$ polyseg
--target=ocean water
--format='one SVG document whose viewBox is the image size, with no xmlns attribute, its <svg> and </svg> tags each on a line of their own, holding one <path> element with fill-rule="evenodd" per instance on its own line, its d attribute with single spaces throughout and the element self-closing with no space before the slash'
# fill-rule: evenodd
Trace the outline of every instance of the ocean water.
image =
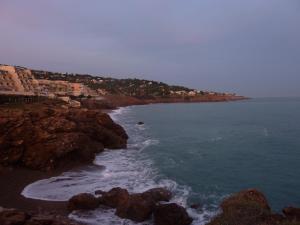
<svg viewBox="0 0 300 225">
<path fill-rule="evenodd" d="M 95 160 L 93 165 L 64 173 L 60 176 L 38 181 L 26 187 L 22 194 L 26 197 L 37 199 L 63 201 L 75 194 L 83 192 L 93 192 L 100 189 L 105 191 L 117 186 L 126 188 L 131 192 L 141 192 L 153 187 L 165 187 L 173 191 L 174 195 L 172 201 L 187 207 L 189 213 L 194 219 L 193 225 L 201 225 L 206 223 L 210 218 L 218 213 L 218 205 L 224 197 L 243 189 L 256 188 L 264 192 L 275 212 L 288 205 L 300 206 L 300 98 L 274 98 L 272 99 L 256 99 L 236 102 L 189 104 L 158 104 L 142 106 L 133 106 L 119 109 L 111 113 L 113 119 L 123 125 L 130 137 L 128 149 L 118 150 L 108 150 L 98 155 Z M 114 210 L 98 209 L 93 211 L 83 212 L 78 211 L 71 214 L 70 217 L 88 224 L 136 224 L 130 221 L 118 218 L 114 214 Z M 200 208 L 196 210 L 188 207 L 192 204 L 200 204 Z M 146 123 L 141 126 L 135 125 L 139 120 Z M 152 224 L 151 220 L 143 224 Z"/>
</svg>

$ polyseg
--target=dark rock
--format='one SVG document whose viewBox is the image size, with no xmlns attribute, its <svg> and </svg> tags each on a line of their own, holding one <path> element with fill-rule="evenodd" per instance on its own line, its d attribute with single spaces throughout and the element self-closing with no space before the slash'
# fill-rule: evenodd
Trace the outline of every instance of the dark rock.
<svg viewBox="0 0 300 225">
<path fill-rule="evenodd" d="M 286 218 L 282 215 L 280 214 L 272 214 L 268 216 L 267 216 L 261 224 L 258 225 L 279 225 L 283 223 L 284 225 L 285 223 L 283 222 L 286 222 Z"/>
<path fill-rule="evenodd" d="M 223 212 L 212 220 L 208 225 L 238 225 L 236 224 L 249 225 L 263 224 L 276 218 L 272 216 L 271 211 L 266 198 L 262 193 L 254 189 L 249 189 L 251 190 L 242 191 L 226 199 L 221 203 L 221 207 Z"/>
<path fill-rule="evenodd" d="M 143 197 L 147 198 L 151 198 L 152 200 L 156 202 L 163 201 L 170 201 L 170 200 L 172 197 L 172 193 L 168 190 L 164 188 L 154 188 L 142 193 Z"/>
<path fill-rule="evenodd" d="M 102 195 L 106 193 L 105 191 L 100 190 L 96 190 L 95 193 L 95 195 Z"/>
<path fill-rule="evenodd" d="M 68 201 L 68 208 L 70 211 L 83 209 L 86 210 L 91 210 L 97 208 L 99 205 L 99 201 L 94 195 L 86 193 L 82 193 L 74 196 Z"/>
<path fill-rule="evenodd" d="M 152 198 L 146 197 L 142 194 L 131 194 L 127 200 L 128 201 L 124 201 L 123 204 L 119 204 L 116 211 L 116 215 L 122 218 L 126 218 L 137 222 L 142 222 L 150 218 L 155 206 L 155 202 Z"/>
<path fill-rule="evenodd" d="M 52 215 L 48 215 L 39 214 L 35 215 L 33 217 L 26 221 L 25 225 L 76 225 L 78 224 L 73 221 L 72 221 L 67 218 L 59 216 Z"/>
<path fill-rule="evenodd" d="M 270 207 L 266 198 L 262 193 L 255 189 L 247 189 L 249 190 L 242 191 L 238 193 L 233 195 L 230 197 L 226 199 L 221 203 L 221 207 L 223 211 L 231 210 L 231 208 L 234 208 L 241 203 L 242 204 L 246 202 L 250 203 L 254 203 L 258 205 L 258 207 L 262 209 L 270 212 Z"/>
<path fill-rule="evenodd" d="M 53 214 L 44 214 L 40 213 L 32 212 L 29 214 L 23 211 L 15 209 L 5 209 L 0 207 L 0 225 L 78 225 L 77 223 L 63 216 L 61 216 Z"/>
<path fill-rule="evenodd" d="M 201 208 L 201 204 L 197 203 L 196 204 L 192 204 L 191 203 L 190 208 L 194 209 L 198 209 Z"/>
<path fill-rule="evenodd" d="M 25 225 L 52 225 L 53 223 L 53 217 L 49 216 L 39 215 L 35 216 L 34 216 L 29 220 L 27 221 Z"/>
<path fill-rule="evenodd" d="M 169 204 L 162 204 L 155 207 L 154 214 L 154 224 L 157 225 L 187 225 L 191 224 L 193 220 L 189 216 L 185 209 L 183 207 L 173 203 Z"/>
<path fill-rule="evenodd" d="M 291 207 L 287 207 L 282 210 L 284 215 L 290 220 L 296 220 L 300 221 L 300 208 Z"/>
<path fill-rule="evenodd" d="M 117 187 L 118 188 L 114 188 L 107 192 L 102 194 L 102 195 L 99 199 L 100 203 L 107 206 L 114 208 L 116 208 L 120 205 L 121 205 L 125 204 L 128 200 L 129 199 L 129 195 L 128 190 Z"/>
<path fill-rule="evenodd" d="M 144 122 L 141 122 L 141 121 L 136 124 L 138 125 L 144 125 Z"/>
<path fill-rule="evenodd" d="M 109 207 L 116 208 L 116 213 L 119 217 L 124 218 L 130 219 L 137 222 L 141 222 L 146 220 L 150 218 L 153 211 L 156 203 L 160 201 L 169 201 L 172 196 L 171 192 L 165 189 L 161 188 L 154 188 L 147 191 L 143 193 L 135 194 L 130 195 L 126 189 L 118 188 L 114 188 L 107 192 L 96 192 L 103 195 L 99 199 L 100 203 Z"/>
<path fill-rule="evenodd" d="M 15 209 L 2 209 L 0 212 L 0 224 L 3 225 L 23 225 L 30 216 L 26 213 L 22 211 Z"/>
</svg>

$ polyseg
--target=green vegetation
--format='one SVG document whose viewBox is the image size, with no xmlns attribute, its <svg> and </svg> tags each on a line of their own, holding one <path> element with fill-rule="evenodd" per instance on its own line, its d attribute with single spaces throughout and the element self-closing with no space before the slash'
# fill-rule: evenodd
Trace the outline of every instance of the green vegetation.
<svg viewBox="0 0 300 225">
<path fill-rule="evenodd" d="M 61 80 L 70 82 L 75 83 L 80 83 L 84 84 L 93 90 L 95 90 L 103 94 L 113 94 L 130 96 L 147 99 L 158 97 L 168 98 L 173 96 L 178 97 L 190 98 L 192 96 L 201 96 L 211 94 L 207 92 L 201 91 L 197 91 L 186 87 L 166 84 L 166 83 L 149 80 L 139 79 L 119 79 L 104 77 L 99 77 L 93 76 L 86 74 L 81 75 L 81 74 L 56 73 L 44 71 L 32 70 L 33 75 L 38 79 L 57 80 Z M 212 93 L 219 96 L 224 94 L 218 93 Z"/>
</svg>

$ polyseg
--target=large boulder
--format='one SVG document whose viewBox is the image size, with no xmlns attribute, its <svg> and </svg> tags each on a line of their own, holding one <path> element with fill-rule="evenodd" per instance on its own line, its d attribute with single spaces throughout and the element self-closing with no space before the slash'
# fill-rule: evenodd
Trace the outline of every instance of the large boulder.
<svg viewBox="0 0 300 225">
<path fill-rule="evenodd" d="M 85 163 L 92 162 L 96 153 L 103 151 L 106 148 L 126 148 L 127 141 L 128 137 L 124 129 L 113 121 L 108 115 L 97 110 L 91 110 L 79 108 L 74 108 L 62 107 L 63 102 L 58 104 L 50 103 L 35 103 L 37 104 L 12 106 L 8 107 L 0 106 L 0 164 L 5 165 L 13 165 L 22 166 L 33 169 L 44 170 L 52 170 L 58 167 L 62 167 L 77 165 L 80 163 Z"/>
<path fill-rule="evenodd" d="M 164 188 L 152 188 L 147 191 L 142 193 L 142 194 L 145 198 L 149 198 L 154 199 L 152 200 L 156 202 L 163 201 L 170 201 L 170 200 L 172 197 L 172 192 Z"/>
<path fill-rule="evenodd" d="M 129 198 L 129 194 L 127 190 L 119 187 L 116 187 L 107 192 L 102 192 L 102 196 L 98 198 L 101 205 L 102 204 L 113 208 L 117 208 L 119 205 L 123 205 L 127 202 Z"/>
<path fill-rule="evenodd" d="M 263 193 L 255 189 L 247 189 L 249 190 L 245 190 L 233 195 L 228 198 L 227 198 L 221 203 L 221 207 L 223 211 L 231 210 L 232 208 L 236 208 L 238 205 L 246 203 L 250 203 L 257 204 L 259 208 L 263 209 L 267 211 L 270 211 L 270 207 L 266 198 Z"/>
<path fill-rule="evenodd" d="M 161 204 L 155 207 L 154 214 L 154 224 L 157 225 L 187 225 L 191 224 L 193 220 L 189 216 L 185 209 L 185 208 L 174 203 L 170 203 L 172 204 Z"/>
<path fill-rule="evenodd" d="M 86 193 L 82 193 L 74 196 L 68 201 L 68 208 L 70 211 L 77 210 L 82 210 L 80 209 L 87 210 L 92 210 L 98 207 L 99 205 L 99 201 L 94 195 Z"/>
<path fill-rule="evenodd" d="M 287 219 L 291 220 L 295 220 L 300 221 L 300 208 L 291 207 L 287 207 L 282 210 L 284 215 L 285 215 Z"/>
<path fill-rule="evenodd" d="M 239 224 L 246 225 L 251 225 L 262 224 L 268 220 L 273 219 L 270 208 L 266 198 L 262 193 L 255 189 L 251 189 L 242 191 L 224 200 L 221 204 L 222 213 L 213 219 L 208 225 L 224 225 L 222 224 L 231 225 L 235 225 Z"/>
<path fill-rule="evenodd" d="M 146 197 L 142 194 L 133 194 L 129 196 L 129 197 L 123 204 L 119 204 L 116 210 L 116 215 L 122 218 L 126 218 L 137 222 L 142 222 L 150 218 L 153 211 L 155 207 L 155 202 L 152 198 Z"/>
</svg>

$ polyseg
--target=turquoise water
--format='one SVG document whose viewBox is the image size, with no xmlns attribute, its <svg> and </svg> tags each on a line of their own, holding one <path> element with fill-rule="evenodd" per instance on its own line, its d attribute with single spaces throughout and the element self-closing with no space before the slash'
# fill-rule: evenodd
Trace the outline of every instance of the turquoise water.
<svg viewBox="0 0 300 225">
<path fill-rule="evenodd" d="M 257 188 L 265 193 L 274 211 L 280 211 L 283 207 L 291 205 L 300 206 L 300 98 L 289 99 L 256 99 L 244 101 L 219 103 L 183 104 L 160 104 L 122 108 L 111 113 L 111 117 L 125 128 L 130 137 L 127 149 L 117 150 L 107 150 L 97 156 L 93 164 L 82 168 L 66 172 L 59 176 L 35 182 L 27 186 L 22 193 L 25 197 L 34 199 L 60 201 L 68 200 L 73 195 L 84 192 L 93 192 L 100 189 L 106 191 L 114 187 L 122 187 L 128 189 L 132 193 L 141 192 L 154 187 L 166 187 L 175 194 L 171 201 L 182 205 L 188 209 L 188 213 L 194 218 L 193 225 L 205 225 L 218 211 L 218 206 L 224 197 L 246 188 Z M 114 209 L 100 209 L 84 212 L 73 212 L 69 217 L 90 225 L 102 224 L 107 225 L 136 224 L 129 220 L 121 219 L 114 215 Z M 196 210 L 188 207 L 192 204 L 201 204 L 200 208 Z M 143 126 L 136 125 L 138 121 L 146 122 Z M 153 224 L 152 221 L 145 221 L 145 225 Z"/>
<path fill-rule="evenodd" d="M 192 203 L 198 203 L 212 205 L 219 202 L 222 197 L 247 188 L 257 188 L 265 193 L 273 209 L 279 210 L 285 206 L 293 204 L 300 207 L 300 99 L 256 99 L 244 101 L 225 103 L 181 104 L 164 104 L 134 107 L 132 113 L 137 120 L 144 121 L 147 127 L 148 135 L 153 138 L 159 140 L 159 144 L 150 146 L 144 151 L 154 163 L 160 173 L 182 185 L 186 185 L 192 189 L 188 201 Z"/>
</svg>

